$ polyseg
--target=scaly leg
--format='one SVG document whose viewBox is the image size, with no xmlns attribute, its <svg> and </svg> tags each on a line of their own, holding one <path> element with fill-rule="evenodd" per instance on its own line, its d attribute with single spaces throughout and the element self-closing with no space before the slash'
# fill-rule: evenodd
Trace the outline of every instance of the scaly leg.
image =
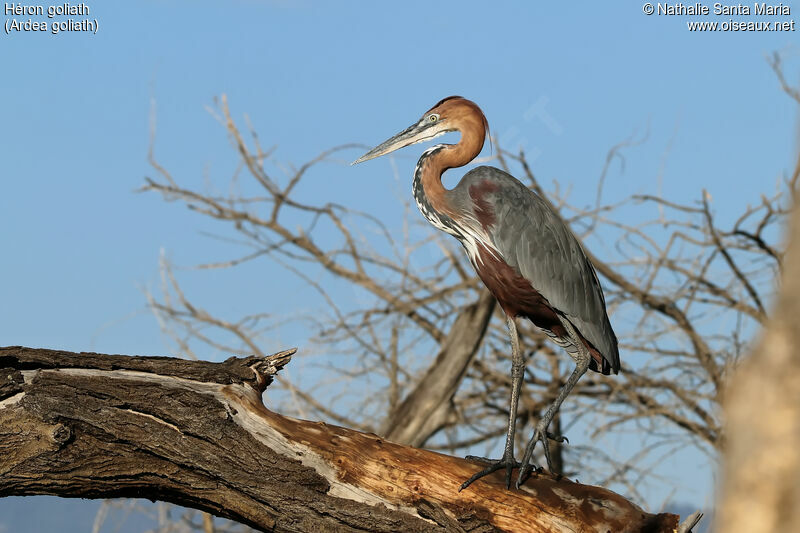
<svg viewBox="0 0 800 533">
<path fill-rule="evenodd" d="M 572 325 L 567 319 L 563 319 L 562 323 L 571 341 L 578 351 L 574 358 L 576 366 L 553 403 L 547 410 L 542 418 L 536 426 L 532 437 L 526 447 L 516 484 L 518 489 L 532 468 L 531 461 L 536 443 L 541 440 L 547 464 L 549 471 L 553 471 L 549 447 L 547 429 L 562 403 L 570 393 L 579 380 L 588 369 L 591 357 L 588 349 L 582 341 Z"/>
<path fill-rule="evenodd" d="M 514 456 L 514 438 L 518 404 L 521 385 L 524 373 L 524 362 L 520 350 L 515 318 L 509 316 L 506 320 L 512 347 L 512 370 L 511 374 L 512 382 L 509 417 L 504 451 L 502 459 L 495 461 L 473 456 L 466 456 L 471 460 L 478 460 L 491 463 L 489 467 L 475 474 L 462 484 L 459 491 L 466 489 L 474 481 L 503 468 L 506 468 L 506 486 L 510 489 L 513 468 L 520 466 Z"/>
</svg>

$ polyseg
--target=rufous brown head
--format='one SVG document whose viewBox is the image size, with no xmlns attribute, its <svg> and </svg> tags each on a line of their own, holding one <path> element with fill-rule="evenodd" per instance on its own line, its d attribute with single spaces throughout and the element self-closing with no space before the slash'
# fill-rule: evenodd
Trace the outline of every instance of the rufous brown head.
<svg viewBox="0 0 800 533">
<path fill-rule="evenodd" d="M 430 109 L 423 114 L 419 121 L 369 151 L 352 163 L 354 165 L 392 152 L 409 145 L 431 140 L 448 132 L 454 131 L 479 130 L 484 136 L 488 130 L 488 124 L 484 115 L 476 104 L 460 96 L 451 96 L 440 101 Z"/>
</svg>

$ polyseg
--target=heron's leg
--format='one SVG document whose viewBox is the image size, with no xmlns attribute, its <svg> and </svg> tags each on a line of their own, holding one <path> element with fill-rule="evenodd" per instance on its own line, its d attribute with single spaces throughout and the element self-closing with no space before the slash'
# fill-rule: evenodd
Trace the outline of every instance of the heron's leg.
<svg viewBox="0 0 800 533">
<path fill-rule="evenodd" d="M 520 350 L 519 341 L 515 318 L 509 316 L 506 320 L 512 347 L 511 396 L 506 438 L 503 456 L 499 461 L 491 461 L 490 466 L 475 474 L 462 484 L 459 490 L 463 490 L 478 479 L 503 468 L 506 468 L 506 486 L 510 488 L 513 468 L 520 466 L 514 456 L 514 438 L 518 404 L 522 380 L 524 373 L 524 361 Z M 468 459 L 484 460 L 485 459 L 468 455 Z"/>
<path fill-rule="evenodd" d="M 549 447 L 547 429 L 552 420 L 563 402 L 589 367 L 591 356 L 588 349 L 582 341 L 572 325 L 568 320 L 564 319 L 562 322 L 572 343 L 577 349 L 577 354 L 573 356 L 576 366 L 557 396 L 553 404 L 549 406 L 544 415 L 535 427 L 533 435 L 528 443 L 522 460 L 519 474 L 517 479 L 516 486 L 518 488 L 532 468 L 531 462 L 536 442 L 541 440 L 548 468 L 552 472 L 552 462 Z"/>
</svg>

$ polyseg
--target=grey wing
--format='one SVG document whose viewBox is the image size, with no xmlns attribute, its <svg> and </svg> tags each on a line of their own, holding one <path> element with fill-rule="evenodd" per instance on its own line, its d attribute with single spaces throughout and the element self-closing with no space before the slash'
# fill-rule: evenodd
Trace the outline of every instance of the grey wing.
<svg viewBox="0 0 800 533">
<path fill-rule="evenodd" d="M 496 248 L 506 262 L 526 278 L 539 293 L 546 298 L 552 307 L 566 316 L 588 341 L 601 353 L 615 373 L 619 368 L 619 356 L 616 337 L 608 319 L 602 289 L 594 269 L 585 254 L 579 242 L 570 229 L 545 201 L 511 175 L 492 167 L 478 167 L 468 173 L 462 181 L 467 189 L 472 184 L 489 180 L 497 186 L 483 197 L 490 205 L 494 215 L 494 223 L 487 230 Z"/>
</svg>

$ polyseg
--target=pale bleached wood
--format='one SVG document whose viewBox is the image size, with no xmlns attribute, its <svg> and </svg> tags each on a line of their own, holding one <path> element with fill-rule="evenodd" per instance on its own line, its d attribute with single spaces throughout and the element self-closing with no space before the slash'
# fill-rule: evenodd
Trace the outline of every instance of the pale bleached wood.
<svg viewBox="0 0 800 533">
<path fill-rule="evenodd" d="M 722 489 L 715 520 L 719 531 L 727 533 L 748 533 L 796 531 L 800 522 L 800 211 L 796 208 L 799 197 L 795 192 L 795 204 L 789 229 L 790 242 L 784 258 L 780 293 L 776 306 L 756 348 L 736 369 L 724 393 L 726 443 L 722 471 Z M 793 184 L 800 175 L 800 156 L 793 177 Z"/>
<path fill-rule="evenodd" d="M 461 493 L 457 487 L 481 466 L 462 459 L 396 444 L 373 435 L 331 425 L 289 418 L 265 409 L 260 397 L 275 373 L 289 361 L 291 350 L 265 358 L 232 358 L 221 364 L 174 359 L 83 354 L 12 347 L 0 349 L 0 496 L 42 494 L 77 497 L 142 497 L 173 502 L 235 520 L 265 531 L 477 531 L 602 532 L 675 531 L 679 517 L 669 514 L 650 515 L 612 491 L 541 474 L 530 479 L 521 490 L 506 490 L 501 474 L 483 479 Z"/>
</svg>

